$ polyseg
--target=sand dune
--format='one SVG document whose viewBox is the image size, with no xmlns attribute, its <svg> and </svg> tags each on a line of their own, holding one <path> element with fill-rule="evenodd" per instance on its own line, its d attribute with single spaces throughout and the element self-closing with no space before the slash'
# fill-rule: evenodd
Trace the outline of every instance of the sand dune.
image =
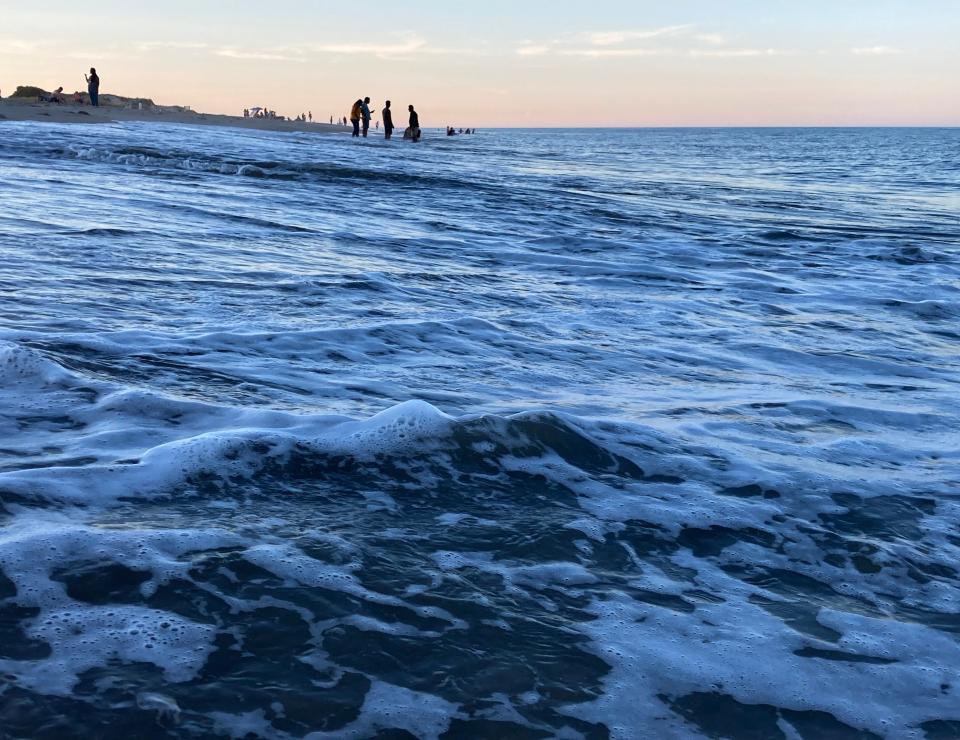
<svg viewBox="0 0 960 740">
<path fill-rule="evenodd" d="M 295 122 L 276 119 L 245 118 L 238 116 L 232 116 L 166 109 L 158 107 L 143 110 L 110 106 L 94 107 L 69 103 L 61 104 L 41 103 L 15 98 L 0 99 L 0 120 L 90 124 L 131 121 L 178 123 L 232 127 L 276 131 L 291 131 L 323 133 L 335 133 L 350 132 L 350 127 L 320 123 Z"/>
</svg>

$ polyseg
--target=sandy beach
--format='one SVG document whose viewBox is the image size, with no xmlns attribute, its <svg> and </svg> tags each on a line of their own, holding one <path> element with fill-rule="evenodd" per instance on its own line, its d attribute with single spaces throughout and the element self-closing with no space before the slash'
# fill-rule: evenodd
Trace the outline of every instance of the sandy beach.
<svg viewBox="0 0 960 740">
<path fill-rule="evenodd" d="M 88 105 L 43 103 L 17 98 L 0 98 L 0 121 L 29 121 L 59 123 L 78 123 L 91 124 L 133 121 L 217 126 L 276 131 L 327 133 L 340 133 L 352 131 L 350 127 L 323 123 L 313 123 L 264 118 L 253 118 L 172 110 L 157 107 L 146 109 L 127 108 L 116 106 L 93 107 Z"/>
</svg>

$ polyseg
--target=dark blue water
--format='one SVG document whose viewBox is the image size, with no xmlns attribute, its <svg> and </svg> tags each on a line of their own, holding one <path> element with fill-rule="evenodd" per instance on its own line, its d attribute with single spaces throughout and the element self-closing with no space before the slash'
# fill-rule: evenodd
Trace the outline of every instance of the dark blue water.
<svg viewBox="0 0 960 740">
<path fill-rule="evenodd" d="M 411 143 L 146 124 L 71 126 L 3 122 L 0 135 L 0 737 L 528 738 L 685 737 L 775 738 L 958 737 L 960 728 L 960 130 L 775 130 L 501 131 Z"/>
</svg>

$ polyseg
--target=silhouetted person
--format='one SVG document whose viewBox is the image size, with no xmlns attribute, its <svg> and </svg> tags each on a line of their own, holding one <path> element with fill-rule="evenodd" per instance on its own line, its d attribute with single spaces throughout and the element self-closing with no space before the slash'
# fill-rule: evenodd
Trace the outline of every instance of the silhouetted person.
<svg viewBox="0 0 960 740">
<path fill-rule="evenodd" d="M 99 88 L 100 80 L 95 69 L 91 67 L 90 70 L 90 74 L 85 76 L 88 86 L 88 92 L 92 106 L 97 107 L 99 106 Z"/>
<path fill-rule="evenodd" d="M 382 112 L 382 117 L 384 128 L 385 139 L 389 141 L 392 137 L 392 134 L 394 127 L 392 119 L 391 101 L 387 100 L 385 104 L 385 107 Z"/>
<path fill-rule="evenodd" d="M 365 139 L 367 137 L 371 119 L 371 112 L 369 107 L 370 99 L 369 97 L 365 97 L 361 105 L 361 116 L 363 125 L 362 128 L 362 134 Z"/>
<path fill-rule="evenodd" d="M 421 133 L 419 118 L 418 114 L 415 110 L 414 106 L 411 103 L 408 107 L 409 115 L 409 126 L 412 140 L 416 142 L 420 141 Z"/>
<path fill-rule="evenodd" d="M 351 110 L 350 119 L 353 126 L 353 132 L 352 136 L 355 138 L 359 138 L 360 134 L 360 126 L 361 110 L 363 103 L 359 98 L 354 104 Z"/>
</svg>

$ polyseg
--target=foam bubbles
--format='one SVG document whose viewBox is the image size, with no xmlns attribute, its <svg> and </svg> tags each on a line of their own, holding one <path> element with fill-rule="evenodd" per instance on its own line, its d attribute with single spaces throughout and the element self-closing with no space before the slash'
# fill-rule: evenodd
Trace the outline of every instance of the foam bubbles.
<svg viewBox="0 0 960 740">
<path fill-rule="evenodd" d="M 410 690 L 399 686 L 374 680 L 366 696 L 358 718 L 345 728 L 332 732 L 317 732 L 308 734 L 304 740 L 362 740 L 376 735 L 383 730 L 404 730 L 423 740 L 436 740 L 449 728 L 451 720 L 457 715 L 458 706 L 437 696 Z"/>
<path fill-rule="evenodd" d="M 85 526 L 55 514 L 23 513 L 5 527 L 0 538 L 0 568 L 17 589 L 13 599 L 20 606 L 40 609 L 38 614 L 22 626 L 27 637 L 50 645 L 51 656 L 35 661 L 2 660 L 2 669 L 17 677 L 17 683 L 39 693 L 68 695 L 83 671 L 107 665 L 111 661 L 152 663 L 162 669 L 167 680 L 174 682 L 188 681 L 199 671 L 211 650 L 216 628 L 156 609 L 121 604 L 97 605 L 79 602 L 70 597 L 63 581 L 53 578 L 56 571 L 70 570 L 86 562 L 101 565 L 115 564 L 147 574 L 139 589 L 145 597 L 159 584 L 175 576 L 186 577 L 190 564 L 179 559 L 187 553 L 242 542 L 238 536 L 212 530 L 161 530 L 107 529 Z"/>
<path fill-rule="evenodd" d="M 344 423 L 335 428 L 332 433 L 316 441 L 317 446 L 344 452 L 359 457 L 373 457 L 377 455 L 411 448 L 420 445 L 434 437 L 440 437 L 449 432 L 454 420 L 425 401 L 407 401 L 379 413 L 365 421 Z"/>
<path fill-rule="evenodd" d="M 37 618 L 27 632 L 28 637 L 46 642 L 52 649 L 51 657 L 38 661 L 0 661 L 4 670 L 16 676 L 18 684 L 38 693 L 69 695 L 81 674 L 89 669 L 106 666 L 112 660 L 150 663 L 162 669 L 166 680 L 176 683 L 189 680 L 197 674 L 212 650 L 216 627 L 198 624 L 166 612 L 134 606 L 76 606 L 67 609 L 47 611 Z"/>
<path fill-rule="evenodd" d="M 67 383 L 74 379 L 71 373 L 66 369 L 35 351 L 15 344 L 0 343 L 0 386 L 9 386 L 13 384 L 23 385 L 28 384 L 38 387 L 56 383 Z"/>
</svg>

